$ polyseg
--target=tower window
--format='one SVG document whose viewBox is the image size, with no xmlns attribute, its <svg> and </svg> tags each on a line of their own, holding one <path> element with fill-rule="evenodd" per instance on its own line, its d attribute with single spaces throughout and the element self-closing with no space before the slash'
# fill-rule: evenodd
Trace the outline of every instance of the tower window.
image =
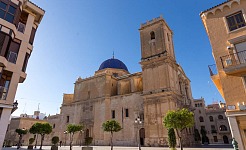
<svg viewBox="0 0 246 150">
<path fill-rule="evenodd" d="M 2 111 L 3 113 L 3 108 L 0 108 L 0 118 L 1 120 Z"/>
<path fill-rule="evenodd" d="M 149 34 L 151 35 L 151 40 L 155 39 L 155 33 L 153 31 Z"/>
<path fill-rule="evenodd" d="M 129 110 L 127 109 L 125 109 L 125 117 L 129 117 Z"/>
<path fill-rule="evenodd" d="M 67 116 L 67 118 L 66 122 L 69 123 L 69 116 Z"/>
<path fill-rule="evenodd" d="M 87 99 L 90 99 L 91 94 L 89 90 L 88 92 L 88 93 L 87 97 L 88 95 Z"/>
<path fill-rule="evenodd" d="M 200 122 L 204 122 L 204 120 L 202 116 L 199 117 Z"/>
<path fill-rule="evenodd" d="M 219 114 L 218 119 L 223 119 L 223 117 L 224 116 L 220 115 Z"/>
<path fill-rule="evenodd" d="M 213 122 L 213 118 L 214 117 L 210 116 L 209 117 L 210 122 Z"/>
<path fill-rule="evenodd" d="M 112 119 L 116 118 L 115 117 L 115 110 L 112 110 Z"/>
</svg>

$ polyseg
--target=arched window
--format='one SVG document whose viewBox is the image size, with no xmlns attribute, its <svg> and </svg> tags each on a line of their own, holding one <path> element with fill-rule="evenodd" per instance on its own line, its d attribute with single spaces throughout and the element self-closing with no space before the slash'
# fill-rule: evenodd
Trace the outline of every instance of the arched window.
<svg viewBox="0 0 246 150">
<path fill-rule="evenodd" d="M 218 119 L 223 119 L 223 117 L 224 116 L 220 115 L 219 114 Z"/>
<path fill-rule="evenodd" d="M 151 38 L 151 40 L 155 39 L 155 34 L 152 30 L 152 32 L 150 32 Z"/>
<path fill-rule="evenodd" d="M 221 130 L 219 131 L 227 131 L 227 127 L 225 125 L 221 125 L 219 129 Z"/>
<path fill-rule="evenodd" d="M 210 122 L 213 122 L 213 118 L 214 117 L 210 116 L 209 117 Z"/>
<path fill-rule="evenodd" d="M 199 117 L 200 122 L 204 122 L 204 120 L 202 116 Z"/>
</svg>

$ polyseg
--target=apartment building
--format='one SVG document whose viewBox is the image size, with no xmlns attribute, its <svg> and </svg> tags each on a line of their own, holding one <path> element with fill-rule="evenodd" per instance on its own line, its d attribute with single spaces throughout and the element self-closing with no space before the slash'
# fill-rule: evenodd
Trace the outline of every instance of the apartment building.
<svg viewBox="0 0 246 150">
<path fill-rule="evenodd" d="M 245 20 L 246 18 L 245 14 L 246 10 L 246 1 L 242 0 L 229 0 L 204 11 L 200 15 L 208 36 L 212 47 L 212 53 L 215 61 L 215 65 L 210 65 L 209 68 L 211 78 L 220 93 L 225 100 L 227 105 L 226 108 L 226 115 L 228 118 L 231 130 L 232 135 L 238 143 L 240 150 L 246 149 L 246 104 L 245 106 L 246 98 L 246 92 L 245 94 L 246 86 L 246 24 Z"/>
<path fill-rule="evenodd" d="M 206 135 L 208 140 L 207 142 L 210 144 L 231 144 L 232 140 L 232 138 L 228 121 L 226 115 L 225 117 L 226 107 L 225 103 L 219 102 L 221 103 L 210 104 L 206 106 L 204 98 L 199 98 L 201 99 L 194 99 L 195 111 L 194 109 L 195 119 L 195 127 L 199 132 L 201 137 L 201 129 L 205 129 L 207 133 Z M 205 141 L 202 140 L 203 145 Z"/>
<path fill-rule="evenodd" d="M 10 119 L 10 115 L 16 108 L 16 106 L 13 110 L 13 105 L 17 88 L 19 83 L 23 83 L 26 77 L 26 68 L 31 54 L 33 49 L 33 44 L 35 36 L 36 31 L 44 15 L 45 11 L 33 3 L 28 0 L 0 0 L 0 150 L 1 150 L 5 135 L 8 124 Z"/>
</svg>

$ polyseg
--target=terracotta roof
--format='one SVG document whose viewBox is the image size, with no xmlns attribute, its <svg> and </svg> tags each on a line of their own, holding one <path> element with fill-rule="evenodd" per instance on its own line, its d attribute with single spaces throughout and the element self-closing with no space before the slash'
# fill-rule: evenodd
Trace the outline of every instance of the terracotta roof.
<svg viewBox="0 0 246 150">
<path fill-rule="evenodd" d="M 212 10 L 212 9 L 222 5 L 230 1 L 231 1 L 233 0 L 228 0 L 222 3 L 212 7 L 206 10 L 201 12 L 200 14 L 201 14 L 210 10 Z"/>
<path fill-rule="evenodd" d="M 45 12 L 46 11 L 34 3 L 29 0 L 28 1 L 34 5 L 39 8 L 43 11 Z"/>
</svg>

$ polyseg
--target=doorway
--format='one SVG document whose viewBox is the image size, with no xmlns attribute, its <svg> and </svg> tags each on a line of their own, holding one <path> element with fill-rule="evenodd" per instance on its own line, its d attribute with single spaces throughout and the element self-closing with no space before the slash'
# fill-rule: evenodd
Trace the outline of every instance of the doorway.
<svg viewBox="0 0 246 150">
<path fill-rule="evenodd" d="M 145 130 L 146 129 L 142 128 L 139 130 L 140 143 L 143 147 L 144 144 L 145 134 Z"/>
<path fill-rule="evenodd" d="M 227 136 L 225 134 L 223 137 L 224 144 L 229 144 L 229 141 Z"/>
</svg>

